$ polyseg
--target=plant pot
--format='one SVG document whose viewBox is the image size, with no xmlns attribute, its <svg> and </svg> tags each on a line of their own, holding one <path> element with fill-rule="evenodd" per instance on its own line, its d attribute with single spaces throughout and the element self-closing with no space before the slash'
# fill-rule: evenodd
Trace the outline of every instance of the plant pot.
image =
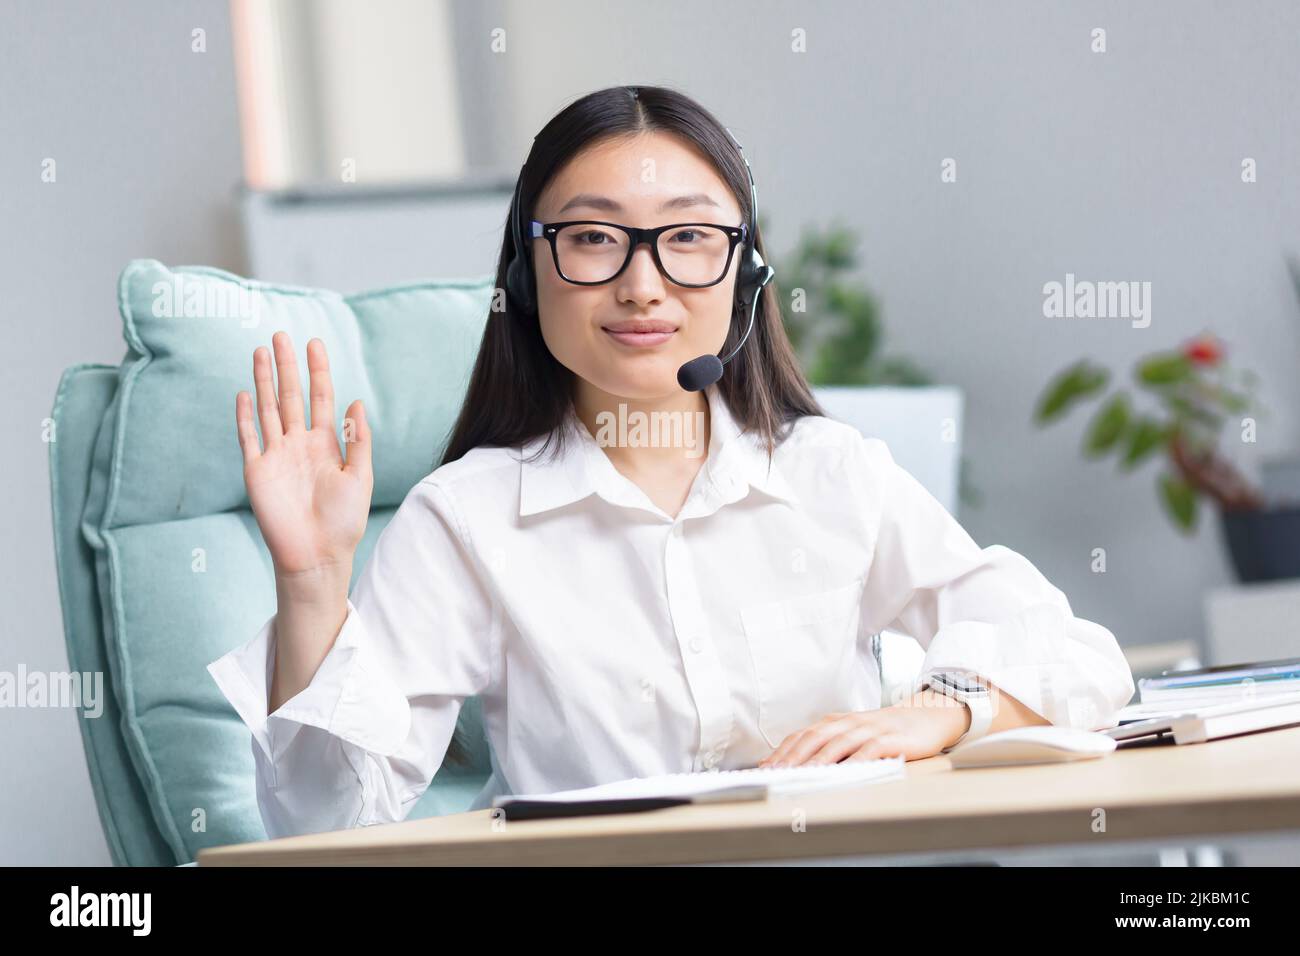
<svg viewBox="0 0 1300 956">
<path fill-rule="evenodd" d="M 1244 511 L 1220 512 L 1220 521 L 1238 579 L 1243 582 L 1265 581 L 1300 577 L 1300 507 Z"/>
</svg>

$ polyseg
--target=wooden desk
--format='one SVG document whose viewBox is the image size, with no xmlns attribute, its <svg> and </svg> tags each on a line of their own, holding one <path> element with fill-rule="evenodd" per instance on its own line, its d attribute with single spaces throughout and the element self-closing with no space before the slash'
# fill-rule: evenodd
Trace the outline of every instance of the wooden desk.
<svg viewBox="0 0 1300 956">
<path fill-rule="evenodd" d="M 1300 727 L 1189 745 L 1123 748 L 1108 757 L 1068 764 L 953 770 L 944 755 L 905 764 L 905 779 L 835 791 L 777 798 L 765 802 L 690 806 L 641 813 L 513 822 L 494 820 L 490 810 L 202 850 L 198 865 L 558 865 L 663 864 L 800 859 L 1183 837 L 1300 829 Z M 1103 810 L 1105 831 L 1094 830 Z"/>
</svg>

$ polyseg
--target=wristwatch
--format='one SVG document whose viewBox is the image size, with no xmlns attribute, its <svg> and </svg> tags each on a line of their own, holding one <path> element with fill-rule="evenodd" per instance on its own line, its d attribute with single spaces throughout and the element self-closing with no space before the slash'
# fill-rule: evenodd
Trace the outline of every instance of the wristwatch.
<svg viewBox="0 0 1300 956">
<path fill-rule="evenodd" d="M 992 721 L 992 707 L 991 694 L 988 683 L 973 672 L 955 669 L 932 671 L 920 684 L 919 690 L 932 688 L 965 704 L 970 712 L 970 724 L 965 733 L 941 752 L 945 754 L 960 744 L 977 739 L 987 734 Z"/>
</svg>

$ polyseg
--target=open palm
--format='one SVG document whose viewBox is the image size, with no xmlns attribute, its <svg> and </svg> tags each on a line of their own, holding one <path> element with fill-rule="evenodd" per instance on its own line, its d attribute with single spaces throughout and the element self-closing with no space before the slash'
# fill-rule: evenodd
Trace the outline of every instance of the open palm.
<svg viewBox="0 0 1300 956">
<path fill-rule="evenodd" d="M 334 398 L 325 345 L 315 338 L 306 346 L 310 379 L 311 429 L 305 426 L 303 397 L 293 347 L 287 332 L 278 332 L 272 337 L 279 383 L 278 397 L 272 382 L 271 353 L 263 346 L 255 350 L 253 358 L 254 378 L 262 437 L 260 446 L 253 420 L 253 402 L 247 390 L 236 395 L 236 420 L 244 464 L 244 477 L 250 503 L 279 577 L 292 576 L 348 565 L 366 527 L 372 490 L 371 437 L 361 400 L 353 401 L 345 416 L 345 439 L 349 447 L 345 463 L 334 428 Z"/>
</svg>

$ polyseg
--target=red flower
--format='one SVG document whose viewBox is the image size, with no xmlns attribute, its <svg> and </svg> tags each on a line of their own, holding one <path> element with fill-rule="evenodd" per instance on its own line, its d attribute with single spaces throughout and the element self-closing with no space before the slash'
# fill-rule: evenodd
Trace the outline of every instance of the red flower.
<svg viewBox="0 0 1300 956">
<path fill-rule="evenodd" d="M 1221 345 L 1214 337 L 1207 334 L 1193 340 L 1186 345 L 1184 353 L 1189 360 L 1196 364 L 1203 365 L 1213 365 L 1218 363 L 1224 354 Z"/>
</svg>

